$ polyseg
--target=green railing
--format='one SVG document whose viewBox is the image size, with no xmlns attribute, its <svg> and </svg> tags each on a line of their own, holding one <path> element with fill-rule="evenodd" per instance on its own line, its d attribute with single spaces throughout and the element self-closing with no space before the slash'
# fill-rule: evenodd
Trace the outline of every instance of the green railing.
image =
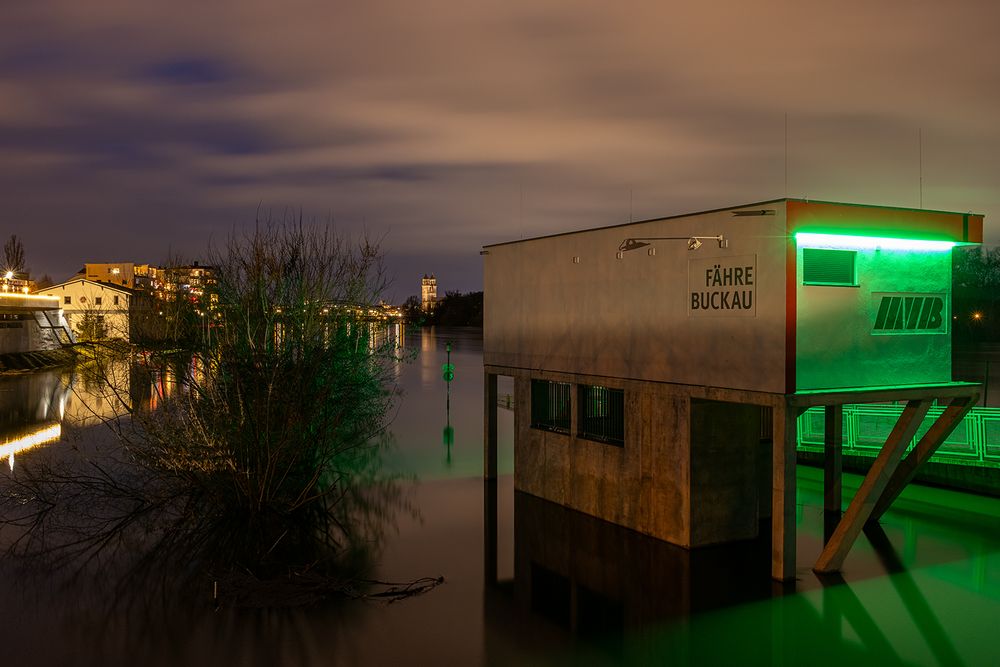
<svg viewBox="0 0 1000 667">
<path fill-rule="evenodd" d="M 977 408 L 971 411 L 931 458 L 932 462 L 985 467 L 1000 468 L 1000 408 Z M 876 457 L 903 409 L 903 404 L 860 404 L 843 406 L 843 453 Z M 824 437 L 824 407 L 810 409 L 800 416 L 798 424 L 798 446 L 799 450 L 822 452 Z M 944 406 L 934 406 L 930 410 L 910 446 L 918 440 L 944 410 Z"/>
</svg>

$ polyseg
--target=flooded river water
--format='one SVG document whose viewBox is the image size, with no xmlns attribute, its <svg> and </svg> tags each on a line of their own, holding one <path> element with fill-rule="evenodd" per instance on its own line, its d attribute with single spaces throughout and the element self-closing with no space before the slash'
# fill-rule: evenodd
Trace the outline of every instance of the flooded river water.
<svg viewBox="0 0 1000 667">
<path fill-rule="evenodd" d="M 102 665 L 605 664 L 732 665 L 769 664 L 990 665 L 1000 660 L 1000 640 L 992 634 L 1000 607 L 1000 500 L 917 486 L 909 488 L 877 529 L 859 538 L 841 577 L 820 579 L 809 569 L 823 545 L 822 471 L 800 467 L 798 485 L 798 580 L 791 586 L 774 585 L 768 577 L 769 537 L 729 547 L 685 551 L 513 491 L 513 415 L 500 409 L 500 478 L 495 485 L 482 482 L 483 384 L 480 330 L 410 330 L 405 340 L 415 357 L 396 369 L 401 394 L 385 464 L 399 478 L 405 501 L 389 506 L 372 576 L 381 580 L 405 582 L 422 577 L 444 577 L 444 583 L 425 594 L 391 604 L 352 601 L 283 609 L 216 608 L 208 588 L 202 601 L 178 601 L 102 581 L 102 572 L 88 571 L 85 580 L 10 563 L 0 564 L 0 640 L 6 665 Z M 58 372 L 0 379 L 0 436 L 3 476 L 15 475 L 34 456 L 54 448 L 95 448 L 111 442 L 97 418 L 108 406 L 87 387 Z M 449 390 L 441 375 L 449 342 L 455 377 Z M 489 511 L 496 504 L 496 545 L 486 539 Z M 849 474 L 843 483 L 848 497 L 860 480 Z M 129 600 L 127 605 L 108 605 L 109 598 Z"/>
</svg>

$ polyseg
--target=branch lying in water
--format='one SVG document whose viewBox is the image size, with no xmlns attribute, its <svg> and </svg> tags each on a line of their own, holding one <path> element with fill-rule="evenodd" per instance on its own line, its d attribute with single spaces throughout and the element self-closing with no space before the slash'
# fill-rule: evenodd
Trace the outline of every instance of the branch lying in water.
<svg viewBox="0 0 1000 667">
<path fill-rule="evenodd" d="M 424 577 L 408 582 L 389 582 L 362 579 L 348 580 L 309 573 L 290 573 L 287 577 L 279 579 L 261 580 L 249 573 L 243 574 L 231 573 L 213 582 L 213 595 L 219 608 L 227 603 L 231 606 L 259 608 L 288 607 L 306 605 L 334 599 L 349 599 L 389 604 L 426 593 L 444 583 L 444 577 Z"/>
</svg>

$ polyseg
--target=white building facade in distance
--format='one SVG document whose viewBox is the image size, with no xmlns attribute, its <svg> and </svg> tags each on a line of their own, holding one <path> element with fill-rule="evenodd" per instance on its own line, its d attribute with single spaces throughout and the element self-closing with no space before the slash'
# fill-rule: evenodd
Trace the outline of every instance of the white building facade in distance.
<svg viewBox="0 0 1000 667">
<path fill-rule="evenodd" d="M 127 341 L 131 339 L 130 315 L 134 292 L 124 287 L 82 278 L 74 278 L 68 281 L 40 290 L 38 294 L 58 297 L 59 302 L 69 326 L 80 341 L 118 339 Z"/>
</svg>

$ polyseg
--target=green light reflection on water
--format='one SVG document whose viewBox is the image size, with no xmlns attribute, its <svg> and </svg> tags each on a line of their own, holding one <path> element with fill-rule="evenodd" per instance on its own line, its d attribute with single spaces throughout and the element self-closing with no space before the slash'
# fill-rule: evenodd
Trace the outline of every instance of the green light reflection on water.
<svg viewBox="0 0 1000 667">
<path fill-rule="evenodd" d="M 882 522 L 883 527 L 861 537 L 846 565 L 844 576 L 819 578 L 809 570 L 817 535 L 811 535 L 817 516 L 822 516 L 822 470 L 799 468 L 799 558 L 798 591 L 781 594 L 777 584 L 773 598 L 712 611 L 631 630 L 622 636 L 582 644 L 568 653 L 550 656 L 549 664 L 777 665 L 994 665 L 1000 650 L 995 618 L 1000 609 L 1000 500 L 927 487 L 910 486 Z M 862 478 L 845 474 L 844 498 L 851 498 Z"/>
</svg>

